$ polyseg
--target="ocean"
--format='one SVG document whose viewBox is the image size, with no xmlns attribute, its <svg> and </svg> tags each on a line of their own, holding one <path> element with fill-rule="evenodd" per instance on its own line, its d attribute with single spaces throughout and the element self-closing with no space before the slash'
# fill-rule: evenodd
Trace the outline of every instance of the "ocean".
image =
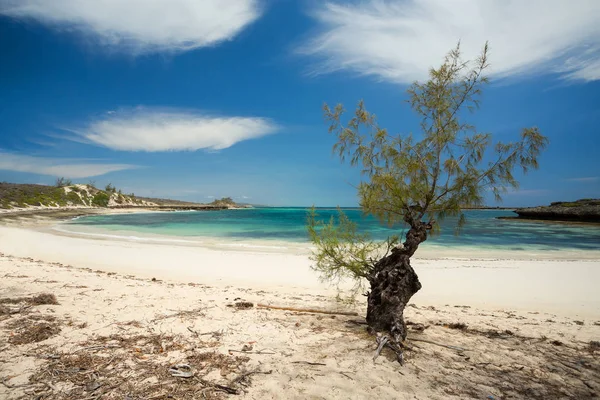
<svg viewBox="0 0 600 400">
<path fill-rule="evenodd" d="M 149 237 L 160 237 L 165 240 L 200 241 L 204 238 L 235 243 L 247 241 L 284 242 L 300 244 L 309 242 L 305 227 L 307 214 L 307 208 L 253 208 L 247 209 L 212 211 L 161 212 L 84 216 L 61 225 L 64 230 L 92 234 L 140 238 Z M 511 210 L 467 210 L 467 222 L 459 235 L 455 235 L 456 218 L 448 218 L 441 222 L 441 232 L 429 238 L 426 244 L 447 248 L 476 248 L 486 250 L 531 251 L 537 252 L 563 250 L 575 251 L 600 250 L 600 225 L 590 225 L 497 219 L 503 216 L 515 216 Z M 406 232 L 405 226 L 383 227 L 375 218 L 363 215 L 359 209 L 344 209 L 345 213 L 356 223 L 361 231 L 367 232 L 375 239 L 383 239 L 390 235 Z M 338 211 L 334 208 L 317 209 L 321 219 L 327 220 Z"/>
</svg>

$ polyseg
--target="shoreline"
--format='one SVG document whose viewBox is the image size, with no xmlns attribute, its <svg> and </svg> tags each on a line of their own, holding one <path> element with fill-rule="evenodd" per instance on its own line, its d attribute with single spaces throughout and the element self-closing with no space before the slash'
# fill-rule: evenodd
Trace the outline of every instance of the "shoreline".
<svg viewBox="0 0 600 400">
<path fill-rule="evenodd" d="M 36 217 L 0 225 L 0 252 L 19 257 L 30 257 L 44 261 L 97 269 L 113 273 L 124 273 L 145 278 L 171 279 L 175 281 L 198 280 L 211 284 L 228 284 L 266 289 L 276 288 L 293 291 L 309 290 L 328 296 L 335 296 L 338 290 L 347 293 L 353 285 L 349 280 L 338 284 L 338 289 L 320 281 L 318 276 L 311 268 L 310 245 L 285 242 L 259 241 L 227 241 L 216 239 L 190 240 L 174 237 L 147 237 L 125 240 L 118 236 L 100 237 L 83 235 L 79 233 L 56 231 L 57 219 Z M 600 317 L 600 294 L 595 290 L 593 282 L 600 281 L 600 252 L 560 251 L 539 253 L 456 248 L 442 250 L 425 243 L 413 259 L 413 265 L 423 284 L 423 289 L 413 298 L 419 303 L 432 305 L 456 302 L 484 307 L 511 307 L 522 310 L 539 309 L 556 312 L 563 315 L 574 314 Z M 570 272 L 567 281 L 560 277 L 567 268 Z M 554 295 L 562 291 L 561 299 Z"/>
<path fill-rule="evenodd" d="M 503 259 L 507 254 L 490 253 L 491 258 L 478 258 L 479 252 L 460 258 L 414 258 L 413 265 L 424 285 L 404 311 L 409 333 L 402 367 L 387 349 L 374 361 L 375 338 L 364 329 L 365 298 L 359 294 L 353 301 L 338 297 L 338 290 L 319 281 L 307 255 L 277 248 L 271 251 L 146 242 L 61 235 L 52 229 L 60 218 L 37 216 L 0 222 L 0 399 L 13 400 L 25 398 L 162 398 L 166 397 L 224 399 L 223 386 L 240 399 L 315 398 L 447 399 L 514 398 L 590 398 L 600 391 L 600 346 L 597 341 L 600 330 L 600 295 L 595 284 L 600 280 L 600 259 L 544 260 L 533 254 L 530 260 Z M 169 375 L 172 365 L 188 365 L 200 383 Z M 56 297 L 52 304 L 35 305 L 30 300 L 42 294 Z M 346 282 L 339 288 L 350 289 Z"/>
<path fill-rule="evenodd" d="M 134 230 L 105 230 L 96 227 L 80 225 L 75 227 L 63 224 L 66 220 L 56 222 L 52 233 L 63 236 L 89 238 L 100 240 L 117 240 L 136 243 L 170 243 L 185 246 L 198 246 L 210 249 L 227 249 L 245 251 L 246 249 L 263 250 L 267 252 L 280 250 L 288 253 L 310 255 L 313 247 L 309 240 L 304 241 L 277 239 L 265 239 L 230 237 L 194 235 L 186 236 L 153 233 Z M 515 250 L 504 247 L 480 246 L 470 246 L 466 245 L 452 246 L 437 243 L 431 240 L 422 244 L 414 258 L 436 260 L 453 259 L 526 260 L 547 260 L 551 261 L 560 260 L 570 261 L 583 260 L 600 261 L 600 248 L 596 250 L 530 248 Z M 139 210 L 139 214 L 147 212 Z M 113 213 L 101 213 L 108 215 Z"/>
</svg>

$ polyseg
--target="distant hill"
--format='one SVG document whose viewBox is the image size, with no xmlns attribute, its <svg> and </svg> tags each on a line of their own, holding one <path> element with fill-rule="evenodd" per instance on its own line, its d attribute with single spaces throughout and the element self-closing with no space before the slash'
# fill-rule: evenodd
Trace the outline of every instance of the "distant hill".
<svg viewBox="0 0 600 400">
<path fill-rule="evenodd" d="M 209 205 L 217 207 L 234 208 L 252 208 L 252 206 L 251 205 L 241 204 L 236 203 L 231 197 L 223 197 L 223 198 L 212 201 Z"/>
<path fill-rule="evenodd" d="M 52 208 L 63 207 L 95 207 L 108 208 L 131 207 L 144 207 L 163 210 L 212 210 L 234 208 L 243 208 L 248 206 L 238 204 L 228 197 L 213 201 L 212 203 L 206 204 L 159 198 L 139 197 L 132 194 L 124 194 L 111 185 L 102 190 L 88 184 L 71 184 L 67 181 L 59 180 L 55 186 L 28 184 L 0 183 L 0 209 L 16 209 L 38 207 L 48 207 Z M 63 185 L 63 181 L 69 183 Z"/>
<path fill-rule="evenodd" d="M 71 206 L 94 207 L 145 206 L 153 206 L 157 204 L 136 197 L 132 195 L 125 195 L 113 188 L 110 190 L 102 190 L 89 185 L 78 184 L 63 186 L 50 186 L 31 184 L 0 183 L 0 208 L 7 209 L 15 208 L 42 207 L 62 207 Z"/>
</svg>

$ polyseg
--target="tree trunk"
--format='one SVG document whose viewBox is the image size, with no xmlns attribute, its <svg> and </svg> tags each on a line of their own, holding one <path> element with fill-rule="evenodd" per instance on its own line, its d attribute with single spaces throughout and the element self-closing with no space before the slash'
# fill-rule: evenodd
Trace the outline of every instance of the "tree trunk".
<svg viewBox="0 0 600 400">
<path fill-rule="evenodd" d="M 410 257 L 415 253 L 419 244 L 427 239 L 427 231 L 432 225 L 420 222 L 413 223 L 407 234 L 406 240 L 401 248 L 394 248 L 390 254 L 377 262 L 372 272 L 368 278 L 371 289 L 368 295 L 367 324 L 377 332 L 389 332 L 397 343 L 403 342 L 407 335 L 406 327 L 403 316 L 404 309 L 413 295 L 422 288 L 417 275 L 410 264 Z"/>
</svg>

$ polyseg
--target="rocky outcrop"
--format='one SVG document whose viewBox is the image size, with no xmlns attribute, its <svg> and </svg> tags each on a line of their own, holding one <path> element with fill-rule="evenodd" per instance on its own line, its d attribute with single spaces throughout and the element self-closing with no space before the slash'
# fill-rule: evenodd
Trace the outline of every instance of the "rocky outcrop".
<svg viewBox="0 0 600 400">
<path fill-rule="evenodd" d="M 519 218 L 545 220 L 568 221 L 591 222 L 600 222 L 600 199 L 583 199 L 572 202 L 556 202 L 552 203 L 548 206 L 543 206 L 517 209 L 514 211 L 518 214 Z"/>
</svg>

